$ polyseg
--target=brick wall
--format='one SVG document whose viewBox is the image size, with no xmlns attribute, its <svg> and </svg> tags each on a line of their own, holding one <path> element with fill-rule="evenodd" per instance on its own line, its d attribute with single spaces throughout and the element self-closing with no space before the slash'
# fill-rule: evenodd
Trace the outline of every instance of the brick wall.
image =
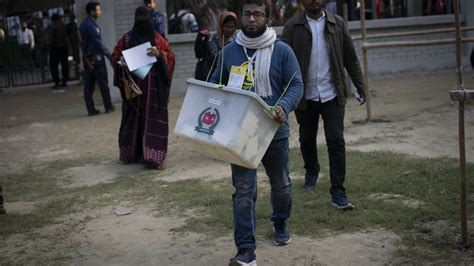
<svg viewBox="0 0 474 266">
<path fill-rule="evenodd" d="M 143 0 L 115 0 L 114 3 L 115 20 L 116 28 L 116 36 L 117 40 L 121 38 L 124 34 L 132 29 L 134 21 L 134 17 L 135 9 L 140 6 L 143 2 Z"/>
<path fill-rule="evenodd" d="M 369 73 L 376 75 L 381 74 L 385 74 L 402 73 L 414 71 L 420 71 L 439 70 L 451 68 L 455 66 L 455 45 L 453 44 L 412 47 L 403 47 L 383 48 L 369 49 L 368 55 L 369 69 Z M 396 37 L 376 39 L 369 39 L 369 43 L 397 41 L 413 41 L 426 40 L 449 39 L 454 38 L 454 32 L 452 33 L 442 33 L 425 35 Z M 386 33 L 404 31 L 409 31 L 430 30 L 434 27 L 413 27 L 395 28 L 383 31 L 377 30 L 368 31 L 368 34 L 375 33 Z M 354 44 L 360 60 L 362 60 L 362 56 L 361 41 L 355 41 Z M 440 28 L 446 28 L 450 26 L 448 23 L 444 25 L 436 25 Z M 353 34 L 360 35 L 358 31 Z"/>
<path fill-rule="evenodd" d="M 176 55 L 176 69 L 174 75 L 175 78 L 187 78 L 194 77 L 195 68 L 197 61 L 195 57 L 194 48 L 194 41 L 191 43 L 180 43 L 172 44 L 173 51 Z"/>
</svg>

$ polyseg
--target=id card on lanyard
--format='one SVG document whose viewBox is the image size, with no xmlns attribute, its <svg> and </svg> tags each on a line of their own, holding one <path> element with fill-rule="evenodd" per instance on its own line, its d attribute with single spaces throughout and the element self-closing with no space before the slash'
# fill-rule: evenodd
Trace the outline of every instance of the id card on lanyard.
<svg viewBox="0 0 474 266">
<path fill-rule="evenodd" d="M 241 90 L 243 86 L 245 81 L 246 73 L 247 70 L 245 68 L 237 66 L 232 66 L 231 69 L 229 79 L 227 86 L 231 88 L 237 89 Z"/>
<path fill-rule="evenodd" d="M 252 57 L 248 56 L 248 54 L 246 48 L 243 48 L 248 61 L 248 65 L 247 68 L 240 66 L 232 66 L 231 69 L 227 86 L 231 88 L 238 89 L 243 89 L 244 85 L 248 85 L 246 82 L 247 73 L 249 75 L 251 84 L 252 85 L 248 88 L 254 87 L 255 78 L 254 77 L 253 62 L 255 61 L 256 57 L 256 52 Z"/>
</svg>

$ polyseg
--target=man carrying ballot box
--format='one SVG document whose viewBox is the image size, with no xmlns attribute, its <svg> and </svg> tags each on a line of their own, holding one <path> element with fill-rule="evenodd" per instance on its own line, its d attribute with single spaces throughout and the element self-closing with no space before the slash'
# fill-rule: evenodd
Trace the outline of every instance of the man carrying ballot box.
<svg viewBox="0 0 474 266">
<path fill-rule="evenodd" d="M 225 84 L 229 87 L 251 91 L 257 94 L 269 105 L 275 107 L 274 119 L 282 124 L 271 143 L 262 160 L 271 184 L 271 200 L 273 211 L 271 218 L 274 230 L 274 244 L 280 246 L 288 244 L 291 240 L 286 220 L 290 217 L 291 207 L 291 182 L 288 169 L 289 155 L 289 144 L 288 139 L 290 131 L 287 120 L 288 114 L 296 108 L 303 95 L 303 85 L 299 66 L 296 58 L 291 48 L 286 44 L 278 40 L 275 31 L 267 26 L 269 22 L 270 9 L 266 0 L 243 0 L 240 11 L 242 19 L 242 31 L 237 34 L 235 41 L 228 44 L 221 52 L 216 69 L 210 82 Z M 256 229 L 256 216 L 255 209 L 257 194 L 256 170 L 246 168 L 236 165 L 232 165 L 232 180 L 235 191 L 233 195 L 234 237 L 238 252 L 236 256 L 230 260 L 230 265 L 256 265 L 255 251 L 256 247 L 255 233 Z"/>
</svg>

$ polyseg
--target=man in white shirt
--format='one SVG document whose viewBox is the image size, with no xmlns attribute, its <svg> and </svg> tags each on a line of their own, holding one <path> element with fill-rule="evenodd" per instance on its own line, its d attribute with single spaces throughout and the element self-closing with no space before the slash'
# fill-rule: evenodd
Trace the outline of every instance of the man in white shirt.
<svg viewBox="0 0 474 266">
<path fill-rule="evenodd" d="M 320 117 L 323 121 L 329 158 L 332 204 L 336 208 L 342 210 L 351 210 L 355 207 L 347 197 L 344 185 L 346 174 L 346 156 L 344 136 L 344 126 L 345 106 L 347 99 L 352 93 L 347 83 L 347 73 L 355 85 L 360 98 L 360 103 L 363 104 L 365 100 L 365 85 L 361 69 L 353 43 L 344 19 L 323 8 L 326 0 L 301 0 L 306 10 L 291 20 L 286 24 L 281 38 L 292 47 L 298 59 L 302 71 L 305 88 L 305 96 L 295 113 L 300 129 L 300 147 L 306 170 L 304 187 L 307 191 L 316 189 L 321 168 L 318 160 L 317 141 L 317 134 Z"/>
<path fill-rule="evenodd" d="M 30 29 L 28 27 L 26 22 L 22 22 L 21 27 L 21 29 L 18 34 L 18 42 L 20 46 L 27 46 L 31 52 L 33 50 L 35 46 L 35 41 L 33 31 Z"/>
<path fill-rule="evenodd" d="M 32 30 L 28 28 L 28 26 L 26 22 L 22 22 L 21 25 L 21 29 L 18 33 L 17 35 L 17 39 L 19 44 L 21 57 L 21 63 L 24 67 L 28 68 L 32 66 L 32 54 L 35 46 L 35 42 L 34 35 Z"/>
</svg>

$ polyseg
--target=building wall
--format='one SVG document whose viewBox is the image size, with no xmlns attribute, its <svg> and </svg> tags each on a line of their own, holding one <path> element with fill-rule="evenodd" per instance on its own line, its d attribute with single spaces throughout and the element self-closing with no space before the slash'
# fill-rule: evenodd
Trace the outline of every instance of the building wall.
<svg viewBox="0 0 474 266">
<path fill-rule="evenodd" d="M 390 74 L 417 71 L 424 71 L 439 70 L 455 68 L 455 44 L 410 47 L 404 47 L 382 48 L 370 49 L 368 54 L 369 64 L 369 71 L 371 75 Z M 446 15 L 442 16 L 420 17 L 374 21 L 369 21 L 367 25 L 368 31 L 368 35 L 380 33 L 403 32 L 451 28 L 454 19 L 454 15 Z M 408 36 L 374 39 L 369 39 L 368 42 L 373 43 L 396 41 L 409 41 L 430 40 L 453 39 L 455 35 L 454 31 L 449 33 L 442 33 L 413 36 Z M 360 35 L 360 25 L 355 22 L 351 22 L 349 26 L 353 35 Z M 355 45 L 360 59 L 362 54 L 361 41 L 355 41 Z M 466 49 L 464 54 L 468 55 Z"/>
<path fill-rule="evenodd" d="M 115 18 L 116 31 L 115 34 L 117 40 L 121 38 L 123 34 L 131 30 L 133 26 L 135 9 L 143 3 L 143 0 L 115 0 L 114 7 L 116 17 Z"/>
</svg>

